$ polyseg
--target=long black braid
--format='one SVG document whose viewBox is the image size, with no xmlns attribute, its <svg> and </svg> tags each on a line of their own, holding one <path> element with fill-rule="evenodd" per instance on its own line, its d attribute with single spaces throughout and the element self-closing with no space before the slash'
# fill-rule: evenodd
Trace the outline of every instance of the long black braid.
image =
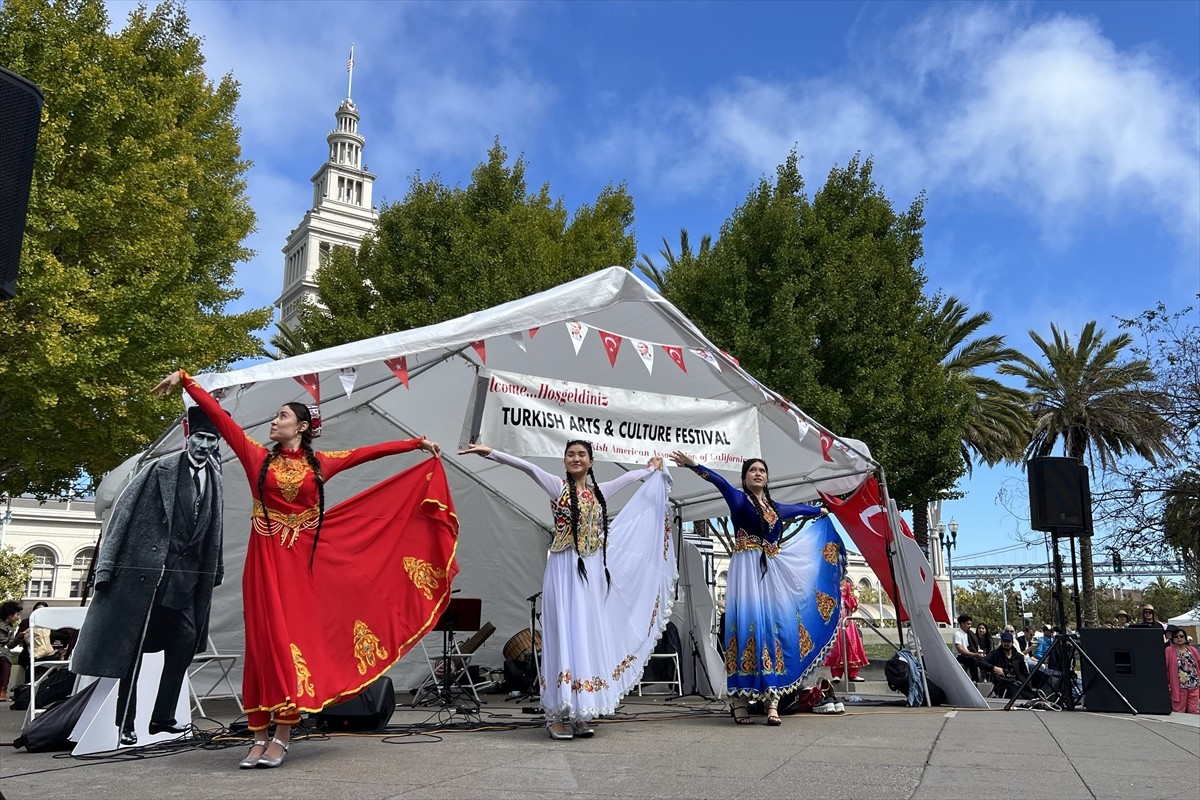
<svg viewBox="0 0 1200 800">
<path fill-rule="evenodd" d="M 311 414 L 306 405 L 294 402 L 284 404 L 293 411 L 298 421 L 308 423 L 309 427 L 301 432 L 301 446 L 305 453 L 306 460 L 314 474 L 318 489 L 319 513 L 309 565 L 311 574 L 317 546 L 323 522 L 325 508 L 324 481 L 319 462 L 312 447 L 312 429 Z M 271 463 L 282 452 L 282 445 L 277 443 L 264 460 L 258 477 L 257 486 L 259 500 L 263 510 L 263 514 L 268 536 L 272 535 L 269 511 L 265 496 L 265 480 Z"/>
<path fill-rule="evenodd" d="M 769 469 L 764 459 L 752 458 L 744 461 L 742 467 L 742 490 L 755 508 L 759 518 L 764 546 L 760 551 L 760 579 L 764 578 L 768 569 L 768 561 L 765 549 L 766 540 L 770 533 L 772 526 L 767 520 L 764 507 L 759 502 L 755 495 L 746 484 L 746 475 L 753 464 L 760 462 L 769 473 Z M 775 506 L 768 487 L 764 484 L 763 491 L 764 499 L 770 508 L 774 510 Z"/>
<path fill-rule="evenodd" d="M 606 500 L 602 492 L 591 468 L 589 466 L 588 475 L 591 480 L 593 492 L 601 507 L 602 513 L 602 529 L 603 533 L 602 550 L 602 557 L 607 589 L 611 591 L 611 576 L 607 564 L 607 548 L 609 532 L 609 524 Z"/>
</svg>

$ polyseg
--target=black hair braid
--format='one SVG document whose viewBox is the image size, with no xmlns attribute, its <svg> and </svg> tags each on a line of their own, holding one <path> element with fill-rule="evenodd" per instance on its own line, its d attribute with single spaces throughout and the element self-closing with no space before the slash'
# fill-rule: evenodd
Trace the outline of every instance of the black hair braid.
<svg viewBox="0 0 1200 800">
<path fill-rule="evenodd" d="M 579 540 L 580 518 L 581 514 L 576 486 L 574 481 L 568 473 L 567 480 L 569 496 L 570 517 L 572 536 L 577 557 L 577 572 L 583 580 L 587 582 L 587 570 L 582 556 L 579 549 Z"/>
<path fill-rule="evenodd" d="M 277 456 L 277 452 L 280 446 L 276 444 L 276 447 L 269 452 L 263 461 L 258 478 L 257 484 L 258 498 L 262 507 L 264 520 L 268 536 L 272 536 L 271 529 L 271 523 L 267 504 L 265 496 L 265 480 L 268 473 L 270 464 Z"/>
<path fill-rule="evenodd" d="M 308 463 L 313 472 L 318 491 L 318 502 L 319 514 L 309 564 L 311 575 L 316 550 L 320 535 L 325 511 L 325 504 L 324 481 L 319 461 L 312 447 L 311 438 L 305 437 L 302 440 L 302 446 Z"/>
<path fill-rule="evenodd" d="M 611 577 L 610 572 L 607 566 L 607 549 L 609 530 L 609 525 L 606 500 L 599 486 L 599 482 L 595 478 L 592 468 L 588 467 L 588 475 L 591 479 L 593 492 L 602 510 L 602 530 L 603 534 L 602 549 L 602 557 L 607 589 L 611 591 Z"/>
</svg>

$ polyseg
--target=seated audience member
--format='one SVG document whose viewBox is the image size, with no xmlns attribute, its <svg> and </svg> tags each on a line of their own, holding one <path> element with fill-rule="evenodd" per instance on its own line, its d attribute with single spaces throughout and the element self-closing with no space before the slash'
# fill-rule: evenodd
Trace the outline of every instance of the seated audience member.
<svg viewBox="0 0 1200 800">
<path fill-rule="evenodd" d="M 988 669 L 989 665 L 978 653 L 978 644 L 971 626 L 972 618 L 969 614 L 959 614 L 957 619 L 959 626 L 954 633 L 953 645 L 956 658 L 968 673 L 973 681 L 978 681 L 980 668 Z"/>
<path fill-rule="evenodd" d="M 5 601 L 0 607 L 0 703 L 7 700 L 12 667 L 17 659 L 17 654 L 13 653 L 12 648 L 18 646 L 17 627 L 20 621 L 21 604 L 16 601 Z"/>
<path fill-rule="evenodd" d="M 1129 624 L 1129 614 L 1123 610 L 1120 610 L 1115 614 L 1116 628 L 1126 628 Z"/>
<path fill-rule="evenodd" d="M 1165 649 L 1166 662 L 1172 707 L 1174 713 L 1200 714 L 1200 650 L 1189 644 L 1186 632 L 1181 629 L 1173 627 L 1168 630 L 1171 642 Z"/>
<path fill-rule="evenodd" d="M 1015 645 L 1021 654 L 1029 656 L 1036 644 L 1036 636 L 1033 628 L 1031 624 L 1025 624 L 1023 632 L 1016 636 L 1016 641 Z"/>
<path fill-rule="evenodd" d="M 33 630 L 31 644 L 29 623 L 32 613 L 40 608 L 48 607 L 49 604 L 43 601 L 38 601 L 34 606 L 29 617 L 21 621 L 18 630 L 18 639 L 23 648 L 18 657 L 18 663 L 25 671 L 25 675 L 29 676 L 31 651 L 39 660 L 48 658 L 55 653 L 55 648 L 51 640 L 51 632 L 48 628 L 40 627 Z"/>
<path fill-rule="evenodd" d="M 1006 630 L 1000 634 L 1000 647 L 989 654 L 988 659 L 993 675 L 994 691 L 998 696 L 1011 699 L 1016 696 L 1017 690 L 1027 680 L 1029 673 L 1024 657 L 1016 650 L 1012 633 Z M 1028 688 L 1024 696 L 1033 696 Z"/>
</svg>

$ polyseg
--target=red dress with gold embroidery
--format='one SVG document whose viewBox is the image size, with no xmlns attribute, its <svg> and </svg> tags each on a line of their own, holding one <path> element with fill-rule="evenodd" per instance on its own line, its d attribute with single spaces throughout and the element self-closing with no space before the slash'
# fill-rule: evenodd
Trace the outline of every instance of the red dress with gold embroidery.
<svg viewBox="0 0 1200 800">
<path fill-rule="evenodd" d="M 458 525 L 441 461 L 431 458 L 327 509 L 311 571 L 309 564 L 319 514 L 317 482 L 302 450 L 281 450 L 271 462 L 263 489 L 269 514 L 269 529 L 258 495 L 258 478 L 268 450 L 248 436 L 192 378 L 181 371 L 183 387 L 213 421 L 245 469 L 253 497 L 252 528 L 242 580 L 246 642 L 242 700 L 254 728 L 265 727 L 265 714 L 273 712 L 279 721 L 295 721 L 300 711 L 312 712 L 355 695 L 393 665 L 427 633 L 445 607 L 458 566 L 455 557 Z M 316 451 L 325 482 L 341 471 L 377 458 L 418 449 L 419 437 L 344 451 Z"/>
</svg>

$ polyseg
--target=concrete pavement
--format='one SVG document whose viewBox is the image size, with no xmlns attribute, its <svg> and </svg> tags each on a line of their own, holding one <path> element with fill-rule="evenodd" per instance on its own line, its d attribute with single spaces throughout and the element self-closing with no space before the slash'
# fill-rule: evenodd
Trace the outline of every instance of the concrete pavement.
<svg viewBox="0 0 1200 800">
<path fill-rule="evenodd" d="M 1200 796 L 1200 718 L 1113 715 L 1083 712 L 979 711 L 854 706 L 844 716 L 788 715 L 782 727 L 734 726 L 722 704 L 692 698 L 672 700 L 630 698 L 616 718 L 599 723 L 595 739 L 552 742 L 535 719 L 497 696 L 490 696 L 476 731 L 460 715 L 441 725 L 429 709 L 397 708 L 391 734 L 317 736 L 295 744 L 285 765 L 275 770 L 237 770 L 246 745 L 204 736 L 179 749 L 86 760 L 0 748 L 0 793 L 12 800 L 47 798 L 139 798 L 351 797 L 360 800 L 391 798 L 573 798 L 887 798 L 934 800 L 941 798 L 1121 798 L 1195 798 Z M 19 732 L 22 714 L 0 709 L 0 735 L 7 746 Z M 236 718 L 237 710 L 229 701 L 208 701 L 205 707 L 225 725 Z M 197 723 L 216 730 L 218 721 Z"/>
</svg>

